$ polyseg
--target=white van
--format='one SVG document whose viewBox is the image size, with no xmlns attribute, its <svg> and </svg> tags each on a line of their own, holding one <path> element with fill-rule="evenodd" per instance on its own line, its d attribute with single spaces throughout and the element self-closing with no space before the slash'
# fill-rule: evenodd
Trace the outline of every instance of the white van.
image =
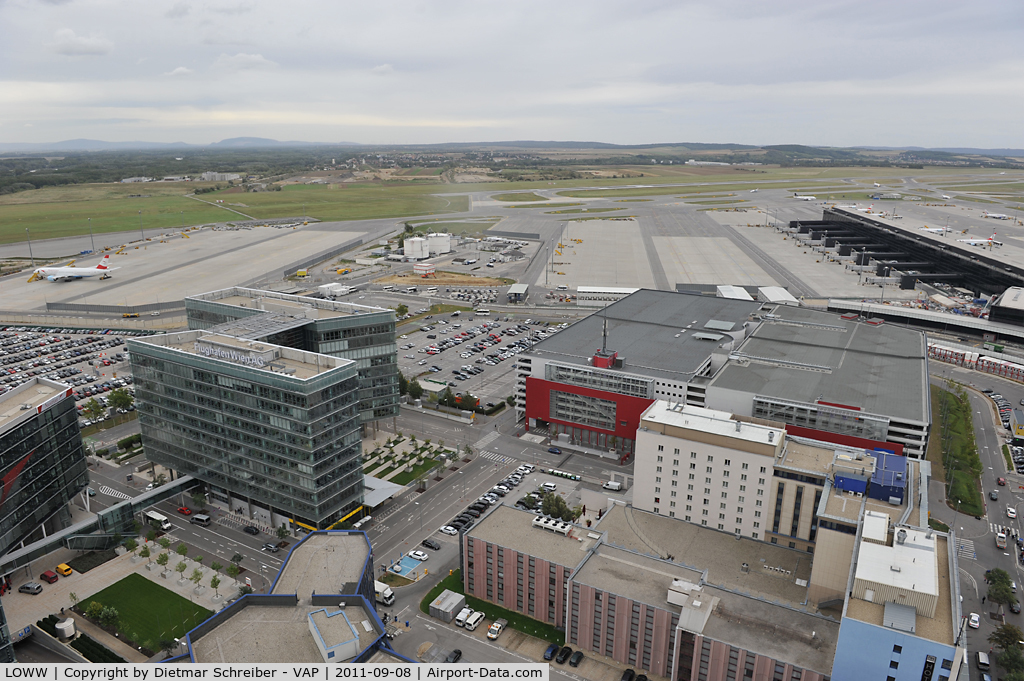
<svg viewBox="0 0 1024 681">
<path fill-rule="evenodd" d="M 471 608 L 466 607 L 461 610 L 454 620 L 454 622 L 457 626 L 464 627 L 467 620 L 474 612 Z"/>
<path fill-rule="evenodd" d="M 482 611 L 475 611 L 465 622 L 465 629 L 471 631 L 475 630 L 485 618 L 486 616 Z"/>
<path fill-rule="evenodd" d="M 610 481 L 603 484 L 603 488 L 612 491 L 622 491 L 622 485 L 620 482 Z"/>
<path fill-rule="evenodd" d="M 568 286 L 564 284 L 559 284 L 556 289 L 557 290 L 562 291 L 566 291 L 568 290 Z"/>
</svg>

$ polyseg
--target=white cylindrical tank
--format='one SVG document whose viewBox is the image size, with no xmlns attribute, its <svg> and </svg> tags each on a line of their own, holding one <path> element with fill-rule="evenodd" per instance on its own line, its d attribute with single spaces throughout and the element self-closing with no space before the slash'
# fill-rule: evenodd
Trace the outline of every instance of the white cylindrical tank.
<svg viewBox="0 0 1024 681">
<path fill-rule="evenodd" d="M 71 618 L 66 618 L 66 619 L 58 621 L 55 625 L 58 637 L 61 641 L 68 641 L 75 637 L 75 621 Z"/>
<path fill-rule="evenodd" d="M 429 255 L 426 238 L 414 237 L 404 241 L 404 250 L 406 258 L 415 260 L 426 259 Z"/>
<path fill-rule="evenodd" d="M 432 233 L 427 235 L 428 250 L 431 255 L 439 255 L 451 252 L 451 235 L 446 233 Z"/>
</svg>

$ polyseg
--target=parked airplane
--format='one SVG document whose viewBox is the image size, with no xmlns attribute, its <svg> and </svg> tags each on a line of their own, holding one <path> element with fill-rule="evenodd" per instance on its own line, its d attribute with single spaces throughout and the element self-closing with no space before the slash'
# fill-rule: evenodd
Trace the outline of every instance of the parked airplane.
<svg viewBox="0 0 1024 681">
<path fill-rule="evenodd" d="M 948 232 L 952 232 L 953 230 L 947 227 L 935 227 L 931 228 L 927 227 L 922 227 L 920 231 L 925 231 L 931 233 L 940 234 L 940 235 L 944 234 Z"/>
<path fill-rule="evenodd" d="M 875 187 L 879 187 L 881 186 L 880 184 L 876 182 L 873 186 Z"/>
<path fill-rule="evenodd" d="M 78 267 L 66 266 L 37 268 L 28 281 L 32 282 L 38 279 L 44 279 L 55 282 L 98 276 L 102 279 L 109 278 L 109 272 L 119 268 L 108 268 L 109 254 L 104 256 L 100 264 L 95 267 Z"/>
<path fill-rule="evenodd" d="M 1007 220 L 1011 217 L 1005 214 L 989 213 L 983 210 L 983 217 L 996 219 L 1003 220 Z"/>
<path fill-rule="evenodd" d="M 758 189 L 756 188 L 751 190 L 750 189 L 750 193 L 754 193 L 758 192 Z"/>
<path fill-rule="evenodd" d="M 866 208 L 856 208 L 857 212 L 869 213 L 871 212 L 873 208 L 873 204 Z"/>
<path fill-rule="evenodd" d="M 948 200 L 951 198 L 949 195 L 942 195 L 941 198 Z"/>
<path fill-rule="evenodd" d="M 1001 246 L 1004 244 L 994 239 L 996 235 L 994 232 L 991 237 L 985 238 L 975 238 L 959 239 L 956 241 L 972 246 Z"/>
<path fill-rule="evenodd" d="M 798 200 L 807 201 L 815 201 L 817 197 L 809 195 L 794 195 L 793 198 Z"/>
</svg>

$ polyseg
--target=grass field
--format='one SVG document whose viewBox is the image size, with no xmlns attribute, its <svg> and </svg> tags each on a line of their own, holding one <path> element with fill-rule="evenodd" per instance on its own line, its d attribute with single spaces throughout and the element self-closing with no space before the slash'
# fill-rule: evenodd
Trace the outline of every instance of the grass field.
<svg viewBox="0 0 1024 681">
<path fill-rule="evenodd" d="M 188 631 L 212 615 L 211 611 L 201 607 L 138 574 L 132 574 L 85 600 L 78 606 L 86 611 L 92 601 L 97 601 L 103 605 L 116 608 L 120 615 L 120 631 L 133 640 L 152 649 L 158 648 L 161 640 L 180 638 Z"/>
<path fill-rule="evenodd" d="M 960 511 L 975 516 L 984 515 L 984 503 L 979 486 L 981 464 L 973 434 L 972 410 L 964 388 L 952 382 L 950 391 L 931 385 L 933 424 L 927 457 L 936 469 L 936 479 L 944 479 L 947 484 L 947 503 L 954 507 L 959 502 Z M 945 428 L 942 427 L 945 412 Z"/>
<path fill-rule="evenodd" d="M 548 199 L 531 192 L 524 193 L 504 193 L 492 195 L 490 198 L 497 201 L 513 202 L 524 201 L 548 201 Z"/>
<path fill-rule="evenodd" d="M 470 608 L 484 612 L 487 619 L 492 621 L 501 617 L 508 621 L 508 627 L 551 643 L 562 645 L 565 640 L 565 633 L 559 631 L 552 625 L 536 620 L 518 612 L 506 610 L 492 603 L 483 601 L 467 595 L 465 604 Z M 429 614 L 429 605 L 446 589 L 456 593 L 465 594 L 459 570 L 454 570 L 450 575 L 446 577 L 430 590 L 421 602 L 420 607 L 422 612 Z"/>
</svg>

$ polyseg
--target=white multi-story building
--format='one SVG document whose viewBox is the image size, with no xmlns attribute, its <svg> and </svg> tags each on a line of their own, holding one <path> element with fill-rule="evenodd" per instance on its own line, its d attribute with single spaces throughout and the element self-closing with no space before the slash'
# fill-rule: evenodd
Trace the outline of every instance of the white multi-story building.
<svg viewBox="0 0 1024 681">
<path fill-rule="evenodd" d="M 738 419 L 726 412 L 656 400 L 641 416 L 641 424 L 636 437 L 636 462 L 634 471 L 633 504 L 636 508 L 756 539 L 765 540 L 769 514 L 774 460 L 783 452 L 786 430 Z"/>
</svg>

